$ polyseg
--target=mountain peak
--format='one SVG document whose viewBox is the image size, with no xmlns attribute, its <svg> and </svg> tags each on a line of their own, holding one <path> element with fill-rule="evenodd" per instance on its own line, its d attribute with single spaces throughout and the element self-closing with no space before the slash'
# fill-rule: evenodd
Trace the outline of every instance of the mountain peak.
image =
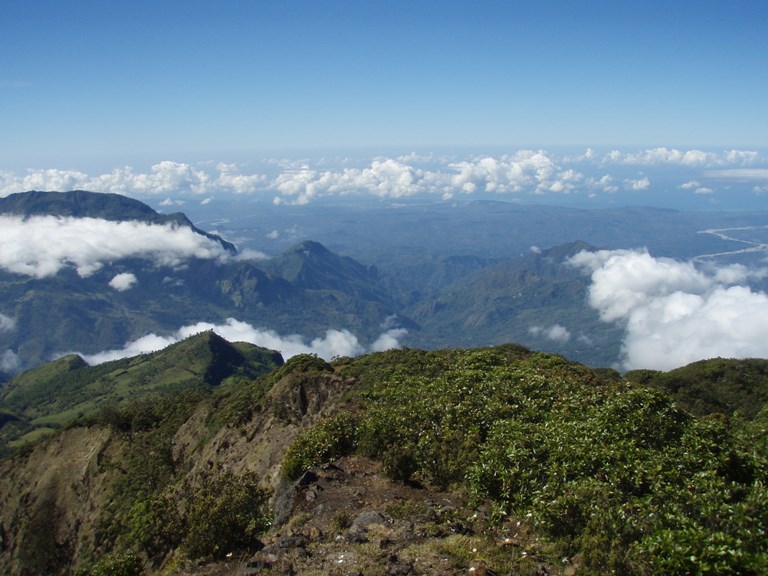
<svg viewBox="0 0 768 576">
<path fill-rule="evenodd" d="M 28 216 L 47 215 L 100 218 L 113 221 L 132 220 L 154 220 L 159 214 L 149 206 L 138 200 L 114 193 L 99 193 L 80 190 L 67 191 L 69 192 L 34 191 L 12 194 L 4 198 L 0 198 L 0 213 Z"/>
<path fill-rule="evenodd" d="M 118 194 L 94 192 L 82 190 L 75 190 L 67 192 L 47 191 L 31 191 L 12 194 L 4 198 L 0 198 L 0 214 L 6 214 L 26 217 L 47 215 L 64 217 L 87 218 L 96 218 L 111 221 L 139 221 L 154 224 L 172 224 L 188 227 L 198 234 L 220 243 L 223 248 L 232 254 L 237 252 L 236 247 L 218 236 L 199 229 L 182 213 L 162 214 L 141 201 Z"/>
</svg>

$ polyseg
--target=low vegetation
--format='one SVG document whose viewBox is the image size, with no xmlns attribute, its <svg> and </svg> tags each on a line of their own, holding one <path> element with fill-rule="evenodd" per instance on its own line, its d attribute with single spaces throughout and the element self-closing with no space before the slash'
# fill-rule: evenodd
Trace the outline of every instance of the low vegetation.
<svg viewBox="0 0 768 576">
<path fill-rule="evenodd" d="M 764 531 L 768 525 L 768 498 L 765 442 L 758 446 L 742 434 L 749 423 L 719 415 L 697 418 L 675 407 L 672 399 L 660 391 L 611 379 L 606 382 L 585 367 L 543 354 L 511 359 L 503 349 L 437 352 L 403 351 L 389 354 L 389 362 L 382 363 L 382 356 L 360 358 L 344 368 L 365 379 L 363 415 L 335 414 L 299 438 L 288 451 L 283 472 L 294 479 L 313 464 L 354 451 L 381 460 L 384 472 L 397 481 L 416 479 L 443 487 L 454 486 L 469 491 L 478 503 L 491 502 L 496 522 L 511 517 L 527 518 L 567 556 L 581 555 L 583 573 L 660 574 L 764 574 L 768 568 Z"/>
<path fill-rule="evenodd" d="M 484 349 L 436 351 L 400 350 L 327 362 L 313 356 L 297 356 L 264 376 L 232 378 L 215 389 L 202 385 L 172 394 L 157 394 L 103 410 L 75 425 L 110 429 L 117 449 L 99 458 L 100 470 L 114 472 L 91 548 L 78 560 L 82 575 L 176 573 L 168 567 L 171 557 L 210 562 L 254 553 L 270 535 L 278 539 L 279 526 L 271 533 L 273 498 L 262 469 L 230 469 L 238 462 L 226 458 L 227 443 L 218 444 L 216 461 L 185 460 L 174 451 L 180 430 L 194 419 L 200 447 L 229 432 L 255 448 L 261 439 L 249 436 L 258 422 L 271 418 L 296 436 L 282 456 L 280 486 L 299 486 L 328 463 L 350 457 L 373 463 L 394 487 L 461 495 L 470 512 L 449 508 L 437 515 L 428 497 L 418 501 L 395 500 L 382 510 L 395 523 L 404 517 L 423 524 L 411 529 L 427 538 L 407 549 L 438 554 L 466 571 L 481 555 L 486 566 L 502 573 L 533 574 L 542 565 L 555 574 L 566 565 L 579 574 L 722 574 L 759 575 L 768 573 L 765 533 L 768 526 L 768 407 L 694 416 L 674 400 L 684 394 L 693 401 L 711 391 L 704 384 L 707 375 L 722 384 L 723 402 L 743 406 L 743 389 L 761 390 L 760 366 L 752 362 L 692 366 L 673 397 L 657 383 L 669 377 L 658 373 L 635 373 L 633 383 L 611 371 L 596 371 L 564 359 L 511 345 Z M 275 389 L 286 399 L 294 389 L 304 394 L 328 379 L 346 383 L 343 395 L 314 414 L 283 414 L 273 402 Z M 327 546 L 334 546 L 334 535 L 355 529 L 355 504 L 346 500 L 347 507 L 327 510 Z M 286 523 L 297 528 L 316 512 L 310 508 L 316 492 L 301 498 L 303 509 Z M 524 542 L 499 547 L 496 537 L 510 526 L 529 535 Z M 357 553 L 380 554 L 375 547 L 361 543 Z"/>
</svg>

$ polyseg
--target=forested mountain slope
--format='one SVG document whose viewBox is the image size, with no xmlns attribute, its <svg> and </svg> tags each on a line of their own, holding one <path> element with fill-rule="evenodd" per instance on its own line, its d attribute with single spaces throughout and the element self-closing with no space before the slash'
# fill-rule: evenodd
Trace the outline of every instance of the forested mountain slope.
<svg viewBox="0 0 768 576">
<path fill-rule="evenodd" d="M 768 420 L 764 406 L 753 420 L 715 414 L 698 418 L 679 408 L 665 392 L 623 380 L 613 371 L 600 371 L 518 346 L 440 351 L 401 350 L 327 361 L 300 354 L 264 376 L 232 379 L 214 387 L 159 392 L 76 420 L 59 432 L 0 465 L 0 570 L 11 575 L 37 573 L 144 574 L 465 574 L 469 571 L 503 574 L 764 574 L 768 566 L 765 544 L 768 496 L 764 483 L 768 462 Z"/>
</svg>

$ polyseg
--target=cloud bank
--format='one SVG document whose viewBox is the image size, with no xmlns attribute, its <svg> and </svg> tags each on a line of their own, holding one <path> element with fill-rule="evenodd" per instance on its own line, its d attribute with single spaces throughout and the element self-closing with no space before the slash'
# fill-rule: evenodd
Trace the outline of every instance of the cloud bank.
<svg viewBox="0 0 768 576">
<path fill-rule="evenodd" d="M 136 221 L 116 222 L 92 218 L 41 216 L 26 219 L 16 216 L 0 216 L 0 267 L 14 273 L 41 278 L 54 275 L 67 266 L 74 266 L 80 276 L 87 277 L 103 266 L 105 262 L 134 257 L 144 258 L 154 261 L 157 265 L 175 267 L 188 258 L 225 259 L 229 256 L 218 242 L 196 233 L 192 229 L 182 226 L 149 224 Z M 124 287 L 127 276 L 117 282 Z"/>
<path fill-rule="evenodd" d="M 151 334 L 127 343 L 123 348 L 90 355 L 80 354 L 91 366 L 118 359 L 156 351 L 196 334 L 210 330 L 229 341 L 238 341 L 247 342 L 270 349 L 279 351 L 285 359 L 301 354 L 316 354 L 320 357 L 329 360 L 338 356 L 354 356 L 370 351 L 382 351 L 400 347 L 398 340 L 408 332 L 404 329 L 390 329 L 381 334 L 368 350 L 361 344 L 356 336 L 346 329 L 341 330 L 329 329 L 323 338 L 316 338 L 307 343 L 301 335 L 283 336 L 272 330 L 257 328 L 245 322 L 230 318 L 223 324 L 217 325 L 203 322 L 181 328 L 170 336 L 160 336 Z"/>
<path fill-rule="evenodd" d="M 642 250 L 608 250 L 596 252 L 582 252 L 571 258 L 570 263 L 590 272 L 589 304 L 598 311 L 603 322 L 623 322 L 625 331 L 622 347 L 622 366 L 625 370 L 643 368 L 669 370 L 697 360 L 719 357 L 745 358 L 750 357 L 768 357 L 768 294 L 754 291 L 744 283 L 752 276 L 763 274 L 752 272 L 739 265 L 709 270 L 696 268 L 692 263 L 654 257 Z"/>
<path fill-rule="evenodd" d="M 581 193 L 587 197 L 601 193 L 615 193 L 623 188 L 629 191 L 645 191 L 652 187 L 654 179 L 644 174 L 637 178 L 625 178 L 628 167 L 640 167 L 645 171 L 654 167 L 683 170 L 700 169 L 704 178 L 762 180 L 759 189 L 768 183 L 765 178 L 767 159 L 757 151 L 745 150 L 703 151 L 659 147 L 629 152 L 614 150 L 601 154 L 591 149 L 580 155 L 560 155 L 544 150 L 518 150 L 508 154 L 471 156 L 410 154 L 392 158 L 319 160 L 314 162 L 307 160 L 262 159 L 256 165 L 227 162 L 193 164 L 164 160 L 141 172 L 131 167 L 114 168 L 111 172 L 96 175 L 77 170 L 48 169 L 30 170 L 23 175 L 0 170 L 0 196 L 27 190 L 67 190 L 78 189 L 125 194 L 138 197 L 161 196 L 161 206 L 174 206 L 184 201 L 178 197 L 196 196 L 200 204 L 206 205 L 219 193 L 260 195 L 279 204 L 304 204 L 328 196 L 363 195 L 381 198 L 402 198 L 420 195 L 435 195 L 445 199 L 472 194 L 555 196 Z M 690 180 L 689 173 L 681 177 L 678 187 Z"/>
</svg>

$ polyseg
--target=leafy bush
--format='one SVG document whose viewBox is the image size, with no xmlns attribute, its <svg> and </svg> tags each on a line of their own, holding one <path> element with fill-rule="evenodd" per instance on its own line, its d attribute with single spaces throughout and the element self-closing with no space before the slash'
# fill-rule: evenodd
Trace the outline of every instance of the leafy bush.
<svg viewBox="0 0 768 576">
<path fill-rule="evenodd" d="M 192 558 L 220 558 L 233 551 L 251 549 L 256 541 L 258 536 L 268 529 L 271 523 L 271 518 L 268 508 L 269 492 L 261 486 L 253 472 L 236 475 L 230 472 L 218 471 L 204 474 L 197 479 L 186 483 L 181 492 L 181 505 L 184 510 L 183 519 L 185 530 L 182 545 Z"/>
<path fill-rule="evenodd" d="M 490 501 L 497 515 L 527 517 L 569 555 L 582 553 L 581 572 L 592 574 L 685 574 L 694 573 L 753 574 L 768 573 L 768 553 L 763 546 L 768 519 L 765 485 L 768 444 L 768 410 L 764 409 L 753 422 L 716 416 L 698 419 L 674 407 L 673 401 L 665 392 L 620 381 L 613 372 L 596 372 L 547 354 L 507 355 L 500 349 L 435 352 L 401 351 L 353 361 L 342 368 L 364 381 L 364 411 L 359 421 L 359 453 L 382 461 L 382 469 L 391 479 L 406 480 L 413 476 L 441 485 L 456 484 L 466 487 L 480 501 Z"/>
<path fill-rule="evenodd" d="M 320 358 L 315 354 L 299 354 L 288 359 L 283 365 L 272 372 L 271 379 L 276 381 L 288 374 L 293 373 L 300 373 L 304 374 L 311 373 L 316 373 L 333 372 L 334 370 L 332 366 L 324 360 Z"/>
<path fill-rule="evenodd" d="M 114 552 L 105 556 L 88 569 L 77 572 L 75 576 L 139 576 L 142 572 L 142 565 L 141 561 L 134 553 L 129 551 L 125 552 Z"/>
<path fill-rule="evenodd" d="M 323 420 L 306 432 L 298 437 L 285 453 L 281 470 L 281 474 L 285 477 L 292 480 L 298 479 L 308 468 L 351 453 L 356 449 L 358 437 L 358 419 L 353 415 L 346 412 L 339 412 Z"/>
<path fill-rule="evenodd" d="M 180 545 L 191 558 L 220 558 L 230 552 L 251 549 L 260 534 L 269 528 L 271 519 L 268 507 L 269 492 L 261 486 L 253 472 L 237 475 L 226 471 L 218 470 L 206 472 L 194 477 L 188 477 L 177 489 L 158 494 L 136 504 L 129 514 L 130 536 L 134 544 L 151 556 L 161 557 Z"/>
</svg>

